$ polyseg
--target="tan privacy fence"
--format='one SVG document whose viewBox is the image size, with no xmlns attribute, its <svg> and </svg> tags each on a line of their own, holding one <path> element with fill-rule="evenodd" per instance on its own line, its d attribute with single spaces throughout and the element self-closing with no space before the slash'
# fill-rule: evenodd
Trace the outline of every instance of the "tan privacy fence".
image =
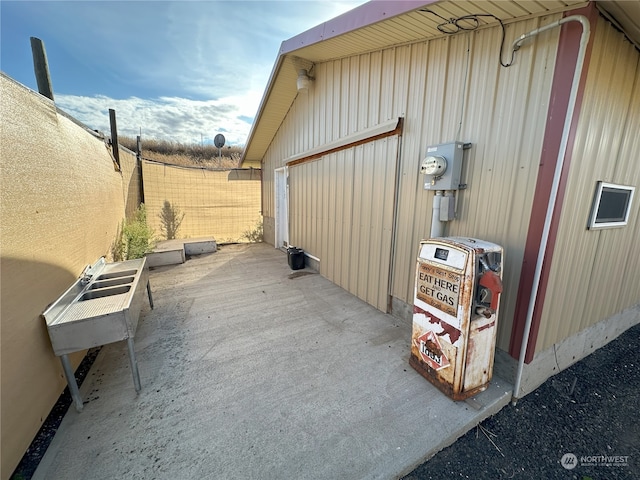
<svg viewBox="0 0 640 480">
<path fill-rule="evenodd" d="M 139 177 L 135 154 L 120 150 L 121 171 L 116 170 L 111 148 L 104 139 L 56 108 L 55 103 L 0 73 L 0 116 L 2 120 L 0 131 L 0 230 L 2 234 L 2 247 L 0 251 L 0 299 L 1 355 L 0 414 L 1 432 L 0 479 L 9 478 L 66 386 L 60 361 L 54 354 L 41 313 L 77 279 L 85 267 L 110 251 L 122 219 L 135 211 L 139 202 Z M 84 355 L 83 351 L 71 355 L 72 368 L 76 368 Z"/>
<path fill-rule="evenodd" d="M 185 214 L 176 236 L 182 238 L 214 237 L 218 243 L 246 241 L 245 234 L 255 228 L 261 220 L 261 171 L 254 169 L 211 170 L 180 167 L 143 160 L 142 164 L 144 191 L 144 202 L 146 206 L 148 223 L 155 231 L 157 237 L 161 239 L 161 223 L 160 214 L 165 201 L 169 202 L 181 212 Z"/>
</svg>

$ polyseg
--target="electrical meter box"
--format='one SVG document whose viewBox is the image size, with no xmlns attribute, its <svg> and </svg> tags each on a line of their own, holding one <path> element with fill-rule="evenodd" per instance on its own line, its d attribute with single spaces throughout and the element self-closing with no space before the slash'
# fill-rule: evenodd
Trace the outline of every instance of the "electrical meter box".
<svg viewBox="0 0 640 480">
<path fill-rule="evenodd" d="M 499 302 L 502 286 L 502 276 L 503 250 L 501 246 L 482 240 L 458 237 L 444 237 L 421 241 L 416 272 L 410 365 L 428 380 L 453 400 L 463 400 L 486 389 L 492 377 Z"/>
<path fill-rule="evenodd" d="M 424 185 L 424 190 L 458 190 L 460 186 L 463 157 L 463 153 L 465 149 L 470 148 L 471 145 L 460 142 L 452 142 L 428 147 L 426 155 L 420 165 L 420 173 L 425 176 Z"/>
</svg>

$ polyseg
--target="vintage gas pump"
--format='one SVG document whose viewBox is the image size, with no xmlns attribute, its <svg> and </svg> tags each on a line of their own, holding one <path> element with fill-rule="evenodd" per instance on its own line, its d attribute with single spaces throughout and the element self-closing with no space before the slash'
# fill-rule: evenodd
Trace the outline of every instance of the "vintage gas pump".
<svg viewBox="0 0 640 480">
<path fill-rule="evenodd" d="M 501 269 L 503 258 L 503 250 L 501 246 L 482 240 L 457 237 L 443 237 L 421 241 L 417 263 L 410 365 L 453 400 L 462 400 L 486 389 L 492 376 L 499 298 L 502 291 Z"/>
</svg>

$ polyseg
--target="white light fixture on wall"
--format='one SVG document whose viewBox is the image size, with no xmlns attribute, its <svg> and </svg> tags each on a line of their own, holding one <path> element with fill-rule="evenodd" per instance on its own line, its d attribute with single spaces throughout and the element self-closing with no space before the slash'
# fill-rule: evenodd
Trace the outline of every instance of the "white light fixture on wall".
<svg viewBox="0 0 640 480">
<path fill-rule="evenodd" d="M 311 82 L 311 78 L 309 77 L 306 69 L 301 69 L 298 71 L 297 84 L 297 88 L 298 92 L 307 92 L 309 88 Z"/>
</svg>

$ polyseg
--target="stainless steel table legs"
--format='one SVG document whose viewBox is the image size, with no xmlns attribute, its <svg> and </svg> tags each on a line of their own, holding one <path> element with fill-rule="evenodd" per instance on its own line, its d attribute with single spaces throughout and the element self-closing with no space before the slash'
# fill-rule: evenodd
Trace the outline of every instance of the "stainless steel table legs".
<svg viewBox="0 0 640 480">
<path fill-rule="evenodd" d="M 68 355 L 60 355 L 60 358 L 71 395 L 77 411 L 82 413 L 83 407 L 83 403 L 76 380 Z M 127 342 L 130 363 L 135 389 L 138 394 L 141 390 L 141 384 L 134 347 L 134 337 L 128 337 Z"/>
<path fill-rule="evenodd" d="M 83 404 L 75 377 L 74 372 L 72 368 L 67 354 L 60 356 L 60 357 L 63 368 L 67 381 L 69 389 L 77 411 L 81 412 L 83 408 Z"/>
</svg>

